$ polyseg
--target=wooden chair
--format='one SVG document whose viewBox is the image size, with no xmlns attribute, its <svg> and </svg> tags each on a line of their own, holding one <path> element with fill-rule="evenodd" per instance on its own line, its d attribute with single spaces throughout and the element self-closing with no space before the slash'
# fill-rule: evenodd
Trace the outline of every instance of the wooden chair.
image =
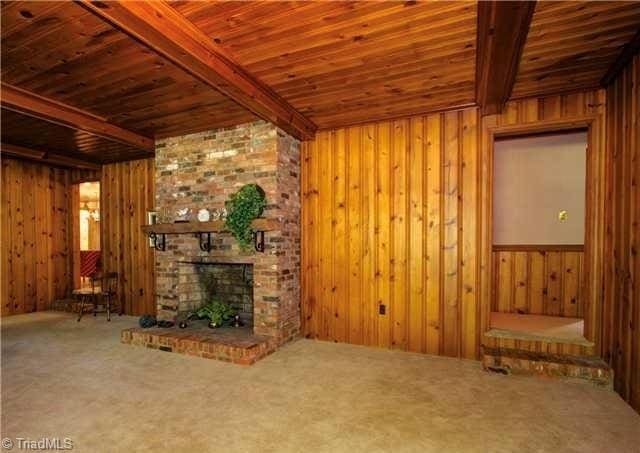
<svg viewBox="0 0 640 453">
<path fill-rule="evenodd" d="M 95 315 L 96 307 L 95 302 L 101 290 L 101 277 L 100 273 L 96 272 L 89 277 L 91 286 L 87 288 L 85 287 L 77 289 L 73 291 L 73 296 L 80 300 L 80 306 L 78 312 L 78 322 L 80 321 L 85 311 L 85 306 L 89 304 L 93 305 L 93 310 Z"/>
<path fill-rule="evenodd" d="M 77 321 L 80 321 L 84 313 L 85 304 L 90 302 L 93 306 L 93 315 L 96 316 L 98 312 L 98 306 L 102 305 L 107 315 L 107 321 L 110 321 L 110 315 L 114 308 L 118 308 L 119 315 L 123 315 L 118 302 L 118 273 L 114 272 L 109 272 L 104 274 L 99 273 L 95 274 L 91 277 L 91 289 L 81 300 L 81 304 Z"/>
</svg>

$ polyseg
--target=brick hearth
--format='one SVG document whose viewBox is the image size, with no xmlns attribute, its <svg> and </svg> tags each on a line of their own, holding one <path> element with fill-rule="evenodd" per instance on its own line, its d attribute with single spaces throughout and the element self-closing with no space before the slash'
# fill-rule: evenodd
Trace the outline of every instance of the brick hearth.
<svg viewBox="0 0 640 453">
<path fill-rule="evenodd" d="M 121 343 L 142 346 L 158 350 L 230 362 L 237 364 L 250 365 L 277 349 L 278 343 L 274 338 L 252 334 L 252 329 L 246 328 L 228 328 L 210 329 L 197 322 L 184 329 L 168 328 L 132 328 L 123 330 L 121 334 Z"/>
</svg>

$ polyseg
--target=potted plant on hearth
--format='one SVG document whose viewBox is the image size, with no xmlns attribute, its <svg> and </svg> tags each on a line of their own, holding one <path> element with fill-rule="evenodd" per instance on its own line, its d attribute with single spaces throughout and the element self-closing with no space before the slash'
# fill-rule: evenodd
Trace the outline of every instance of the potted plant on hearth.
<svg viewBox="0 0 640 453">
<path fill-rule="evenodd" d="M 193 313 L 196 316 L 201 319 L 209 319 L 209 328 L 217 328 L 229 323 L 236 316 L 236 310 L 228 304 L 216 299 L 201 307 Z"/>
</svg>

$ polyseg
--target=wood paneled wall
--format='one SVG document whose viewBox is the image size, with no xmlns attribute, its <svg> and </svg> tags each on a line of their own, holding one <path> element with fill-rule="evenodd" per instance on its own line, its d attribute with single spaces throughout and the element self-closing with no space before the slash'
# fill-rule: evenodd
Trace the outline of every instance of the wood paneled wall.
<svg viewBox="0 0 640 453">
<path fill-rule="evenodd" d="M 146 211 L 153 209 L 154 183 L 154 159 L 140 160 L 103 166 L 102 175 L 92 172 L 62 169 L 25 161 L 2 158 L 2 271 L 2 316 L 47 309 L 53 300 L 68 297 L 73 286 L 73 262 L 72 253 L 74 212 L 73 203 L 79 203 L 72 189 L 74 183 L 93 180 L 101 180 L 101 209 L 103 264 L 106 270 L 119 272 L 120 276 L 120 293 L 125 313 L 130 314 L 155 313 L 154 282 L 154 255 L 139 227 L 146 222 Z"/>
<path fill-rule="evenodd" d="M 532 314 L 569 317 L 582 317 L 584 312 L 582 293 L 583 282 L 582 278 L 584 255 L 582 251 L 542 250 L 508 250 L 493 251 L 493 280 L 492 311 L 507 313 Z"/>
<path fill-rule="evenodd" d="M 319 132 L 314 142 L 305 142 L 303 148 L 303 331 L 306 336 L 330 341 L 345 342 L 472 358 L 476 357 L 479 345 L 478 260 L 478 110 L 469 109 L 415 118 Z"/>
<path fill-rule="evenodd" d="M 147 223 L 146 212 L 154 207 L 154 191 L 155 171 L 153 159 L 144 159 L 102 166 L 101 183 L 101 215 L 103 262 L 104 270 L 119 273 L 119 294 L 126 314 L 139 315 L 147 313 L 156 314 L 154 278 L 154 253 L 148 244 L 148 239 L 141 230 L 141 226 Z"/>
<path fill-rule="evenodd" d="M 47 309 L 53 300 L 69 296 L 72 285 L 71 229 L 70 225 L 72 212 L 70 194 L 71 183 L 97 179 L 98 175 L 93 172 L 55 168 L 32 162 L 2 158 L 2 177 L 1 226 L 2 274 L 1 311 L 2 316 L 24 313 Z"/>
<path fill-rule="evenodd" d="M 640 413 L 640 215 L 640 56 L 636 56 L 632 62 L 607 90 L 607 129 L 610 185 L 607 197 L 607 244 L 605 284 L 606 304 L 603 311 L 604 331 L 604 357 L 610 361 L 615 373 L 615 389 Z"/>
<path fill-rule="evenodd" d="M 481 118 L 475 108 L 318 132 L 315 140 L 303 143 L 302 277 L 303 291 L 302 310 L 304 335 L 313 338 L 471 358 L 478 357 L 482 331 L 487 331 L 491 307 L 492 267 L 490 203 L 490 129 L 501 126 L 544 125 L 551 121 L 588 118 L 593 121 L 591 165 L 597 175 L 601 172 L 604 138 L 604 90 L 522 100 L 508 103 L 504 113 Z M 599 266 L 589 264 L 600 259 L 603 197 L 599 184 L 594 184 L 589 195 L 593 206 L 586 234 L 594 248 L 585 249 L 583 269 L 586 278 L 598 279 Z M 590 285 L 583 292 L 585 317 L 594 308 L 601 289 Z M 596 338 L 598 325 L 592 315 L 589 334 Z"/>
</svg>

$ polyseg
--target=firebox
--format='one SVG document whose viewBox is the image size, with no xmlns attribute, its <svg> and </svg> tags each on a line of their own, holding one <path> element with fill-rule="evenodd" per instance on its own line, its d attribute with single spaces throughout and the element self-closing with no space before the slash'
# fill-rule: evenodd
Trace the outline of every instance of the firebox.
<svg viewBox="0 0 640 453">
<path fill-rule="evenodd" d="M 233 307 L 240 317 L 241 325 L 245 327 L 253 327 L 253 265 L 248 263 L 227 263 L 212 262 L 208 263 L 192 263 L 197 281 L 195 287 L 193 304 L 195 309 L 213 300 L 218 300 L 228 304 Z M 196 304 L 198 299 L 200 303 Z"/>
</svg>

